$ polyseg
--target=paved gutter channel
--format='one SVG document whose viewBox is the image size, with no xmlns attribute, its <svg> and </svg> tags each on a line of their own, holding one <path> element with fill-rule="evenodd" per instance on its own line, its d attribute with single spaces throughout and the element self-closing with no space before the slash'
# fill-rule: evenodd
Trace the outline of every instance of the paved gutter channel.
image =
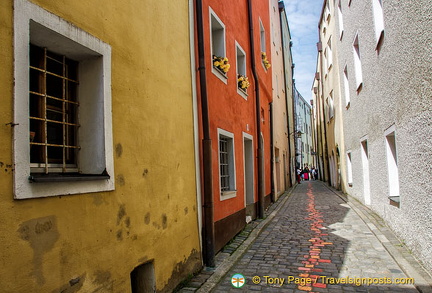
<svg viewBox="0 0 432 293">
<path fill-rule="evenodd" d="M 274 217 L 287 200 L 289 200 L 295 187 L 293 187 L 280 196 L 276 203 L 271 204 L 265 212 L 265 219 L 257 219 L 249 223 L 241 232 L 216 255 L 216 268 L 209 268 L 205 267 L 200 273 L 195 276 L 183 287 L 176 292 L 185 293 L 190 292 L 205 293 L 210 292 L 217 284 L 228 272 L 231 268 L 241 257 L 260 233 Z"/>
</svg>

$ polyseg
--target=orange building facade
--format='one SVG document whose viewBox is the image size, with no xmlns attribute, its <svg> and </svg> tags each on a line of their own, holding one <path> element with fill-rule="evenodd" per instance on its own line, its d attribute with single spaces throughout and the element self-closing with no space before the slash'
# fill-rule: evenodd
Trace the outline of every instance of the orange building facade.
<svg viewBox="0 0 432 293">
<path fill-rule="evenodd" d="M 208 142 L 212 150 L 207 152 L 201 145 L 201 169 L 203 186 L 203 232 L 214 235 L 214 248 L 216 253 L 245 226 L 247 222 L 258 216 L 270 202 L 271 188 L 270 139 L 270 104 L 272 100 L 272 89 L 269 2 L 248 0 L 232 1 L 201 0 L 202 7 L 196 7 L 197 18 L 202 17 L 202 22 L 197 24 L 196 48 L 197 78 L 200 130 L 200 140 Z M 204 220 L 212 212 L 212 220 Z M 209 228 L 209 221 L 213 222 L 213 227 Z"/>
</svg>

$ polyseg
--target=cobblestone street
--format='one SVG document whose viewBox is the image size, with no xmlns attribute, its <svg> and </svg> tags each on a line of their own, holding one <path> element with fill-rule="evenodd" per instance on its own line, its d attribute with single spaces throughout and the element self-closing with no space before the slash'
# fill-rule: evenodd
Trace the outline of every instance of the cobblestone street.
<svg viewBox="0 0 432 293">
<path fill-rule="evenodd" d="M 307 181 L 297 186 L 290 197 L 283 203 L 274 216 L 262 230 L 260 234 L 224 277 L 216 283 L 213 292 L 247 292 L 252 291 L 275 292 L 419 292 L 413 284 L 394 284 L 397 283 L 407 283 L 411 281 L 403 271 L 394 255 L 390 255 L 383 243 L 390 242 L 383 234 L 372 232 L 377 227 L 360 217 L 361 209 L 356 211 L 343 199 L 321 182 L 315 181 Z M 423 273 L 417 274 L 422 268 L 419 266 L 415 269 L 410 267 L 415 276 L 416 285 L 422 279 L 421 275 L 429 277 Z M 230 283 L 234 274 L 242 274 L 246 279 L 239 279 L 237 285 L 242 288 L 236 288 Z M 430 288 L 426 285 L 423 292 L 429 292 Z"/>
</svg>

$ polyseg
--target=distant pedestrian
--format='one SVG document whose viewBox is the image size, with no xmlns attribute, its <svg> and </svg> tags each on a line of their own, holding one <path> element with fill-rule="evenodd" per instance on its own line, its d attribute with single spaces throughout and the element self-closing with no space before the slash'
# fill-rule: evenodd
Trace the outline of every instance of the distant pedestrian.
<svg viewBox="0 0 432 293">
<path fill-rule="evenodd" d="M 309 169 L 307 165 L 303 170 L 303 176 L 304 180 L 309 180 Z"/>
<path fill-rule="evenodd" d="M 316 175 L 315 168 L 316 167 L 312 166 L 311 171 L 311 176 L 313 180 L 316 180 Z"/>
<path fill-rule="evenodd" d="M 301 184 L 301 174 L 302 172 L 300 168 L 298 168 L 296 172 L 297 173 L 296 175 L 297 183 L 300 184 Z"/>
</svg>

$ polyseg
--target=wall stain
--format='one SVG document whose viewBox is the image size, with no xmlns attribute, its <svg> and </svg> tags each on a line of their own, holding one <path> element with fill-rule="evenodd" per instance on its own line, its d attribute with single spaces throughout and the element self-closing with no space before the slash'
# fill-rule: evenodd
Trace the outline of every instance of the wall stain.
<svg viewBox="0 0 432 293">
<path fill-rule="evenodd" d="M 165 229 L 167 228 L 167 216 L 166 214 L 162 214 L 162 228 Z"/>
<path fill-rule="evenodd" d="M 131 220 L 129 216 L 127 216 L 127 213 L 125 208 L 125 204 L 121 204 L 118 211 L 117 216 L 117 226 L 119 226 L 119 228 L 116 233 L 116 237 L 118 241 L 123 241 L 124 237 L 128 237 L 130 234 Z"/>
<path fill-rule="evenodd" d="M 175 267 L 171 276 L 167 282 L 165 286 L 160 292 L 176 292 L 176 287 L 179 283 L 187 278 L 190 273 L 196 273 L 201 270 L 201 256 L 200 252 L 195 249 L 193 249 L 188 257 L 185 257 L 183 261 L 177 263 Z"/>
<path fill-rule="evenodd" d="M 155 228 L 160 229 L 161 227 L 158 223 L 154 222 L 152 224 Z"/>
<path fill-rule="evenodd" d="M 144 218 L 144 223 L 148 225 L 150 222 L 150 216 L 151 216 L 150 212 L 147 212 Z"/>
<path fill-rule="evenodd" d="M 125 215 L 126 215 L 125 204 L 121 204 L 123 205 L 120 205 L 117 215 L 117 224 L 118 226 Z"/>
<path fill-rule="evenodd" d="M 95 277 L 93 281 L 93 283 L 102 285 L 106 283 L 111 280 L 111 275 L 110 271 L 103 271 L 99 270 L 95 272 Z"/>
<path fill-rule="evenodd" d="M 121 241 L 122 239 L 123 241 L 123 231 L 122 230 L 119 230 L 116 232 L 116 236 L 117 240 Z"/>
<path fill-rule="evenodd" d="M 145 168 L 143 171 L 142 176 L 145 177 L 148 173 L 149 172 L 148 169 Z"/>
<path fill-rule="evenodd" d="M 113 292 L 114 282 L 112 279 L 111 272 L 109 271 L 102 271 L 100 270 L 95 272 L 94 276 L 93 283 L 94 284 L 98 286 L 95 290 L 92 291 L 93 293 L 98 292 L 102 292 L 104 293 L 109 292 Z"/>
<path fill-rule="evenodd" d="M 44 254 L 50 251 L 59 238 L 60 235 L 57 229 L 56 216 L 48 216 L 46 217 L 32 219 L 22 223 L 17 231 L 20 235 L 20 238 L 28 242 L 33 250 L 33 270 L 32 274 L 36 279 L 37 283 L 41 285 L 45 283 L 45 278 L 43 274 L 43 260 Z"/>
<path fill-rule="evenodd" d="M 116 154 L 119 159 L 122 155 L 123 151 L 122 145 L 119 143 L 118 143 L 115 148 Z"/>
<path fill-rule="evenodd" d="M 130 217 L 126 217 L 124 222 L 127 228 L 131 227 L 130 226 Z"/>
<path fill-rule="evenodd" d="M 57 289 L 52 291 L 52 293 L 72 293 L 79 292 L 79 291 L 82 287 L 86 278 L 86 273 L 85 273 L 81 275 L 80 276 L 70 280 L 68 283 Z"/>
<path fill-rule="evenodd" d="M 93 204 L 97 206 L 99 206 L 103 204 L 104 203 L 108 203 L 104 200 L 103 195 L 99 194 L 91 194 L 91 196 L 93 199 Z"/>
<path fill-rule="evenodd" d="M 185 215 L 189 214 L 188 213 L 188 207 L 185 207 L 184 210 Z"/>
<path fill-rule="evenodd" d="M 124 186 L 125 184 L 125 179 L 123 175 L 122 174 L 118 174 L 116 179 L 118 183 L 120 186 Z"/>
</svg>

